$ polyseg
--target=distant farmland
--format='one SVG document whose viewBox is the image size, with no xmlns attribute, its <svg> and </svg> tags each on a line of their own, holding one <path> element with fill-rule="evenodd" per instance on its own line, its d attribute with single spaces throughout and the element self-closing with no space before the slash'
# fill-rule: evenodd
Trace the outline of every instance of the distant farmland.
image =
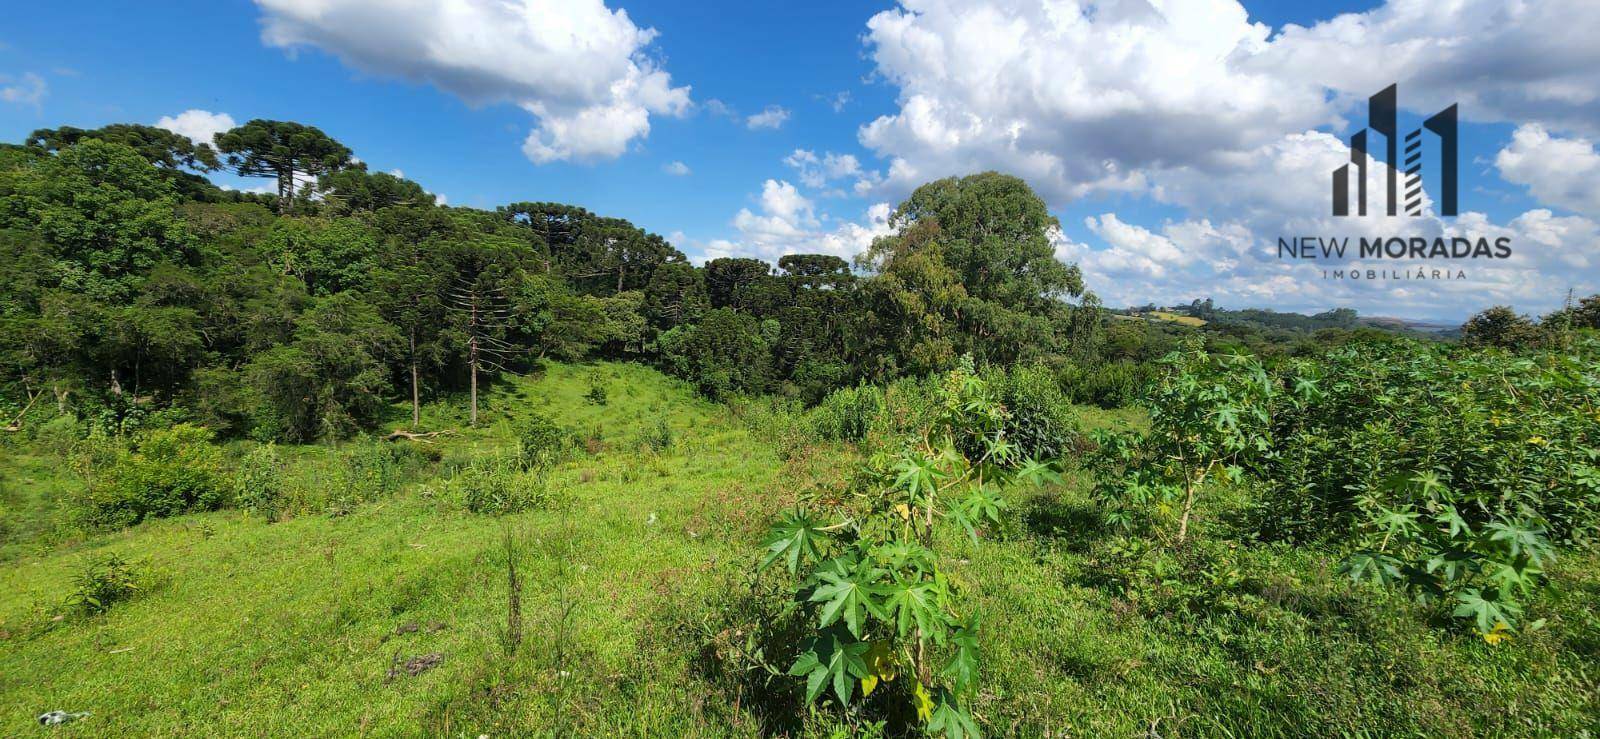
<svg viewBox="0 0 1600 739">
<path fill-rule="evenodd" d="M 1196 317 L 1178 314 L 1166 311 L 1152 311 L 1147 313 L 1137 314 L 1141 317 L 1158 320 L 1176 323 L 1188 326 L 1197 327 L 1206 325 L 1207 321 Z"/>
</svg>

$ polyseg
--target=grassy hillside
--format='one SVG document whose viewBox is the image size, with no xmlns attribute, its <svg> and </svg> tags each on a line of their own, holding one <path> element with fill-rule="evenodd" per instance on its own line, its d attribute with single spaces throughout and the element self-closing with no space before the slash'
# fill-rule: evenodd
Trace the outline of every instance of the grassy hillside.
<svg viewBox="0 0 1600 739">
<path fill-rule="evenodd" d="M 682 709 L 691 693 L 687 662 L 693 655 L 663 631 L 674 601 L 701 602 L 718 590 L 719 564 L 745 556 L 740 546 L 766 507 L 753 504 L 781 466 L 775 455 L 726 412 L 699 400 L 673 381 L 635 366 L 554 367 L 547 377 L 499 388 L 486 402 L 491 428 L 437 444 L 445 460 L 510 443 L 509 427 L 525 408 L 548 408 L 581 429 L 601 429 L 604 450 L 557 469 L 553 478 L 567 500 L 561 509 L 495 518 L 464 513 L 443 498 L 437 477 L 408 484 L 388 499 L 365 504 L 342 516 L 302 515 L 274 525 L 234 511 L 161 521 L 14 559 L 0 571 L 0 628 L 6 632 L 0 663 L 0 733 L 17 736 L 44 710 L 92 711 L 81 733 L 282 735 L 503 733 L 516 727 L 602 725 L 639 733 L 675 733 L 699 720 Z M 80 563 L 110 552 L 141 563 L 157 576 L 147 591 L 98 618 L 51 623 L 41 632 L 35 621 L 61 599 Z M 498 635 L 506 621 L 505 531 L 522 551 L 528 638 L 515 658 L 506 658 Z M 679 438 L 665 454 L 641 450 L 634 431 L 663 419 Z M 326 474 L 332 449 L 296 449 L 294 476 L 312 482 Z M 434 653 L 445 657 L 432 671 L 385 681 L 392 660 Z M 605 407 L 584 402 L 589 375 L 600 377 L 610 392 Z"/>
<path fill-rule="evenodd" d="M 1158 320 L 1170 322 L 1192 327 L 1197 327 L 1206 325 L 1206 321 L 1197 317 L 1178 314 L 1166 311 L 1154 311 L 1147 314 L 1151 317 Z"/>
<path fill-rule="evenodd" d="M 49 452 L 5 450 L 3 503 L 9 532 L 0 562 L 0 736 L 31 736 L 33 716 L 55 709 L 93 713 L 52 733 L 67 735 L 334 736 L 695 735 L 824 734 L 838 727 L 832 714 L 807 714 L 794 678 L 767 675 L 760 664 L 786 670 L 793 652 L 751 637 L 782 621 L 781 601 L 755 571 L 760 538 L 770 518 L 809 489 L 842 481 L 857 452 L 797 437 L 793 418 L 762 403 L 729 408 L 699 399 L 681 384 L 637 365 L 552 365 L 544 375 L 498 385 L 485 400 L 485 428 L 415 446 L 390 492 L 347 498 L 342 466 L 372 442 L 286 449 L 294 510 L 277 523 L 235 509 L 155 521 L 115 533 L 81 536 L 48 526 L 61 515 L 50 501 L 78 483 Z M 1600 579 L 1593 556 L 1558 563 L 1548 627 L 1501 644 L 1432 628 L 1404 598 L 1354 586 L 1332 574 L 1332 556 L 1280 546 L 1239 546 L 1234 503 L 1221 499 L 1200 515 L 1200 539 L 1183 555 L 1159 552 L 1103 529 L 1078 476 L 1021 498 L 1002 536 L 949 542 L 960 558 L 952 576 L 983 615 L 985 690 L 973 707 L 989 733 L 1037 735 L 1286 736 L 1386 733 L 1391 735 L 1576 734 L 1595 725 L 1600 664 Z M 542 408 L 582 439 L 583 450 L 550 473 L 553 507 L 498 518 L 465 512 L 451 478 L 474 458 L 511 446 L 519 420 Z M 83 564 L 114 552 L 144 572 L 140 593 L 97 616 L 57 615 Z M 507 648 L 507 536 L 522 575 L 520 648 Z M 1087 427 L 1138 424 L 1136 412 L 1081 410 Z M 444 406 L 424 409 L 433 426 L 460 427 Z M 1205 573 L 1206 583 L 1173 576 L 1183 566 Z M 604 406 L 584 397 L 604 387 Z"/>
</svg>

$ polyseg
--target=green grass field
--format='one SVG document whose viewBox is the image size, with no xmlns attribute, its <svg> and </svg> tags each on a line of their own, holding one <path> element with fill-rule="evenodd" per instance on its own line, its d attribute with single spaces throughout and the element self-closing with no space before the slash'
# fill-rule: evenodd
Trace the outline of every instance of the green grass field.
<svg viewBox="0 0 1600 739">
<path fill-rule="evenodd" d="M 755 575 L 759 540 L 770 518 L 812 487 L 839 481 L 857 460 L 853 449 L 805 442 L 783 431 L 788 418 L 760 404 L 726 407 L 697 398 L 685 385 L 637 365 L 552 365 L 544 375 L 500 384 L 487 395 L 483 428 L 421 445 L 395 491 L 338 506 L 338 460 L 355 445 L 288 448 L 295 511 L 276 523 L 236 509 L 153 521 L 122 531 L 85 535 L 61 525 L 60 497 L 78 483 L 63 460 L 40 448 L 0 447 L 0 736 L 496 736 L 561 735 L 696 736 L 829 733 L 844 726 L 834 714 L 803 709 L 795 679 L 748 673 L 742 647 L 774 609 L 769 585 Z M 984 618 L 984 687 L 973 708 L 990 735 L 1063 736 L 1591 736 L 1600 722 L 1600 560 L 1568 556 L 1551 572 L 1555 590 L 1539 607 L 1547 627 L 1494 646 L 1469 633 L 1437 628 L 1403 597 L 1354 586 L 1334 575 L 1332 552 L 1239 543 L 1236 502 L 1225 498 L 1201 512 L 1199 542 L 1180 560 L 1103 529 L 1077 474 L 1063 485 L 1021 495 L 1001 536 L 951 543 L 959 562 L 953 575 Z M 448 478 L 466 459 L 513 445 L 511 428 L 531 409 L 544 409 L 586 440 L 584 449 L 551 472 L 555 507 L 501 517 L 468 514 L 453 496 Z M 110 552 L 135 562 L 145 575 L 140 592 L 97 616 L 64 615 L 61 606 L 83 564 Z M 522 575 L 523 639 L 514 652 L 506 645 L 508 536 Z M 1084 426 L 1136 425 L 1137 412 L 1081 409 Z M 63 727 L 41 729 L 33 717 L 55 709 L 92 715 Z M 458 409 L 425 408 L 427 426 L 461 428 Z M 608 390 L 605 406 L 583 398 L 597 382 Z M 1173 575 L 1181 564 L 1206 574 L 1204 583 Z M 664 421 L 672 443 L 649 442 Z M 764 656 L 786 668 L 792 652 Z"/>
</svg>

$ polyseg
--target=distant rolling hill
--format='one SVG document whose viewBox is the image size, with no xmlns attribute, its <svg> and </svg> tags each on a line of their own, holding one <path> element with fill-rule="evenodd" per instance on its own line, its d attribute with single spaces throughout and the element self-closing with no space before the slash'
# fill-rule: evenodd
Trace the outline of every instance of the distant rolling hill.
<svg viewBox="0 0 1600 739">
<path fill-rule="evenodd" d="M 1429 333 L 1448 334 L 1459 330 L 1460 324 L 1433 320 L 1422 320 L 1383 316 L 1364 316 L 1360 320 L 1364 323 L 1380 328 L 1391 330 L 1408 330 Z"/>
</svg>

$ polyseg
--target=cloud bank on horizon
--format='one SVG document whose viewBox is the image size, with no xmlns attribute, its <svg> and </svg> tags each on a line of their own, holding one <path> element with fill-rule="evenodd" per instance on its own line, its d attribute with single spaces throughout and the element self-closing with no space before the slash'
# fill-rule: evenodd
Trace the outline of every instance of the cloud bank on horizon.
<svg viewBox="0 0 1600 739">
<path fill-rule="evenodd" d="M 1600 24 L 1600 5 L 1589 0 L 1466 0 L 1450 3 L 1392 0 L 1375 9 L 1274 29 L 1254 20 L 1236 0 L 1049 2 L 1042 0 L 903 0 L 864 21 L 863 49 L 874 79 L 894 89 L 894 111 L 856 124 L 861 154 L 797 148 L 730 218 L 726 238 L 673 237 L 700 257 L 822 252 L 851 256 L 888 231 L 889 205 L 931 179 L 992 169 L 1023 176 L 1058 213 L 1086 201 L 1119 203 L 1112 209 L 1079 218 L 1086 238 L 1059 237 L 1058 255 L 1083 267 L 1090 286 L 1112 305 L 1214 297 L 1220 304 L 1310 310 L 1352 305 L 1366 313 L 1454 317 L 1496 302 L 1538 312 L 1555 307 L 1568 290 L 1600 292 L 1600 153 L 1600 47 L 1590 35 Z M 355 69 L 434 85 L 474 105 L 512 102 L 536 121 L 522 148 L 533 163 L 604 161 L 622 156 L 649 136 L 651 116 L 684 116 L 692 109 L 689 86 L 677 86 L 652 51 L 658 34 L 598 0 L 457 0 L 453 2 L 354 0 L 260 0 L 264 43 L 289 50 L 317 47 Z M 1465 164 L 1468 181 L 1488 175 L 1539 205 L 1495 219 L 1474 211 L 1452 219 L 1333 219 L 1327 209 L 1329 173 L 1349 157 L 1339 133 L 1363 116 L 1366 96 L 1396 81 L 1406 110 L 1428 112 L 1459 101 L 1465 125 L 1514 125 L 1510 140 L 1491 160 Z M 1320 264 L 1287 263 L 1276 255 L 1278 236 L 1364 233 L 1512 236 L 1518 248 L 1511 259 L 1461 265 L 1467 280 L 1395 282 L 1324 280 Z M 772 105 L 744 120 L 753 129 L 782 127 L 792 112 Z M 851 217 L 835 219 L 820 203 L 838 203 Z M 674 159 L 669 172 L 687 175 L 691 164 Z M 1152 222 L 1149 211 L 1182 214 Z"/>
</svg>

